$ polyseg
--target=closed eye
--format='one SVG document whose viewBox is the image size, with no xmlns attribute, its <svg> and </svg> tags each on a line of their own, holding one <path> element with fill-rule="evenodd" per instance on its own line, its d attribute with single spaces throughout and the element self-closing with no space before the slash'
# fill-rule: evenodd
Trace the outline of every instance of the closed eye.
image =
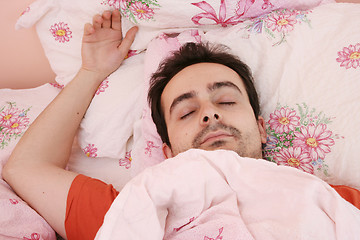
<svg viewBox="0 0 360 240">
<path fill-rule="evenodd" d="M 192 111 L 180 117 L 181 120 L 185 119 L 191 115 L 191 114 L 195 112 L 196 111 Z"/>
<path fill-rule="evenodd" d="M 237 103 L 235 102 L 221 102 L 218 104 L 223 105 L 233 105 Z"/>
</svg>

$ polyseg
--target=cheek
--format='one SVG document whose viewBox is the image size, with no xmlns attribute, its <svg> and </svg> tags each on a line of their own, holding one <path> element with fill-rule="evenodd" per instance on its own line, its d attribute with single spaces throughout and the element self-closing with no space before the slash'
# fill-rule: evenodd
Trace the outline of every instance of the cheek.
<svg viewBox="0 0 360 240">
<path fill-rule="evenodd" d="M 180 127 L 182 128 L 178 127 L 180 128 L 174 129 L 169 136 L 170 138 L 170 142 L 173 149 L 174 150 L 183 150 L 189 148 L 190 145 L 191 147 L 192 139 L 192 131 L 189 129 L 184 130 L 184 128 Z"/>
</svg>

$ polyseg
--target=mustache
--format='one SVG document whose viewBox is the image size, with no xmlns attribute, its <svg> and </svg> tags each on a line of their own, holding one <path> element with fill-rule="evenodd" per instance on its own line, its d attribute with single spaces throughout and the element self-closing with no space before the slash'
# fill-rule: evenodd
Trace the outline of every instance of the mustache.
<svg viewBox="0 0 360 240">
<path fill-rule="evenodd" d="M 204 136 L 210 132 L 216 131 L 219 130 L 224 130 L 228 132 L 234 136 L 236 138 L 241 138 L 241 132 L 236 128 L 235 127 L 226 125 L 221 123 L 217 123 L 217 124 L 207 126 L 198 133 L 195 137 L 192 144 L 194 148 L 199 148 L 204 137 Z"/>
</svg>

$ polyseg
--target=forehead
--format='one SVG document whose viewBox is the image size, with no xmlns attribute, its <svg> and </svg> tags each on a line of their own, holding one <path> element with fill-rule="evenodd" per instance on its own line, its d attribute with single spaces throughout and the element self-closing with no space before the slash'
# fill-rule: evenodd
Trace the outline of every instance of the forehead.
<svg viewBox="0 0 360 240">
<path fill-rule="evenodd" d="M 170 105 L 173 100 L 180 95 L 187 92 L 195 91 L 197 92 L 206 91 L 209 85 L 216 82 L 225 81 L 234 83 L 240 89 L 243 94 L 246 94 L 246 90 L 243 82 L 239 75 L 235 71 L 228 67 L 224 65 L 216 63 L 198 63 L 187 67 L 182 70 L 173 77 L 166 86 L 162 94 L 161 99 L 161 104 L 164 112 L 170 108 Z"/>
</svg>

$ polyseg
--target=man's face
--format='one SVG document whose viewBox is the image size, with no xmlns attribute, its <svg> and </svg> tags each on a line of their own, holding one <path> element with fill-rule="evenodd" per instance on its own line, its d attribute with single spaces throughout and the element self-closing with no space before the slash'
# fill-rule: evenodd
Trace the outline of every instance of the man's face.
<svg viewBox="0 0 360 240">
<path fill-rule="evenodd" d="M 262 154 L 261 143 L 266 143 L 266 136 L 264 119 L 261 117 L 257 120 L 251 107 L 245 87 L 242 80 L 236 72 L 229 68 L 223 65 L 214 63 L 199 63 L 187 67 L 174 76 L 167 85 L 164 90 L 161 97 L 161 103 L 164 114 L 171 146 L 171 148 L 165 144 L 163 147 L 164 153 L 167 158 L 173 157 L 180 153 L 192 148 L 208 150 L 224 149 L 236 151 L 240 156 L 246 157 L 261 158 Z"/>
</svg>

